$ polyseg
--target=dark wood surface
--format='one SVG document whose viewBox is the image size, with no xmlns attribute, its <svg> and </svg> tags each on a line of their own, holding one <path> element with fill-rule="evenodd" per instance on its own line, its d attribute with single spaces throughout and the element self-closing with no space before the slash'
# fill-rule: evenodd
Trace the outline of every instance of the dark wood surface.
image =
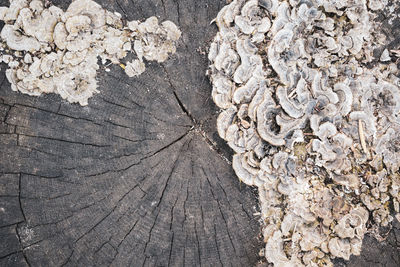
<svg viewBox="0 0 400 267">
<path fill-rule="evenodd" d="M 258 253 L 263 245 L 260 238 L 261 226 L 257 214 L 258 208 L 256 191 L 238 182 L 229 162 L 232 152 L 217 135 L 215 124 L 218 111 L 210 97 L 211 87 L 205 75 L 208 63 L 205 51 L 209 42 L 216 33 L 216 26 L 209 24 L 226 2 L 222 0 L 120 0 L 98 1 L 107 9 L 119 12 L 128 20 L 143 19 L 156 14 L 161 20 L 168 19 L 179 25 L 183 35 L 176 54 L 163 64 L 149 63 L 145 73 L 136 78 L 128 78 L 119 66 L 111 66 L 111 72 L 99 71 L 98 76 L 100 93 L 94 96 L 87 107 L 72 105 L 54 95 L 32 97 L 12 92 L 4 74 L 5 65 L 0 70 L 0 266 L 255 266 L 260 260 Z M 350 262 L 337 262 L 338 266 L 399 266 L 400 225 L 396 224 L 385 242 L 379 244 L 374 238 L 366 237 L 362 257 L 352 257 Z M 67 7 L 70 1 L 53 1 L 58 6 Z M 0 1 L 0 6 L 8 5 L 8 1 Z"/>
</svg>

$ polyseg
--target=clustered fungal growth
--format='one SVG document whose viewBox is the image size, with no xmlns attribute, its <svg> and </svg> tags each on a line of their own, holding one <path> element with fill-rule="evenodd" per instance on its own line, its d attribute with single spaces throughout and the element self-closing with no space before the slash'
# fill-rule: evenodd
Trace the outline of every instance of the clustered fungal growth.
<svg viewBox="0 0 400 267">
<path fill-rule="evenodd" d="M 387 50 L 374 62 L 373 52 L 374 48 L 385 45 L 385 39 L 376 29 L 374 10 L 381 8 L 387 1 L 346 0 L 336 1 L 314 0 L 234 0 L 220 11 L 215 21 L 219 30 L 209 50 L 210 69 L 209 74 L 213 86 L 212 95 L 215 104 L 222 109 L 217 122 L 218 133 L 235 152 L 232 164 L 237 175 L 245 184 L 258 186 L 262 217 L 266 260 L 275 266 L 332 266 L 331 259 L 337 257 L 348 260 L 351 255 L 359 255 L 364 235 L 371 227 L 386 226 L 393 220 L 392 213 L 400 220 L 399 208 L 400 194 L 400 81 L 397 66 L 390 61 L 390 55 Z"/>
<path fill-rule="evenodd" d="M 1 32 L 1 39 L 2 43 L 0 61 L 8 64 L 9 69 L 6 70 L 6 76 L 11 85 L 12 90 L 39 97 L 43 93 L 56 93 L 71 103 L 88 104 L 88 100 L 97 90 L 96 72 L 99 68 L 98 56 L 104 64 L 108 62 L 121 65 L 129 77 L 139 75 L 145 71 L 144 59 L 151 61 L 164 62 L 169 55 L 176 52 L 176 43 L 180 37 L 181 33 L 177 26 L 170 21 L 165 21 L 159 24 L 157 17 L 151 17 L 143 22 L 135 21 L 124 23 L 119 14 L 108 11 L 92 0 L 77 0 L 72 2 L 66 12 L 55 6 L 46 6 L 43 1 L 33 0 L 10 0 L 10 7 L 0 7 L 0 20 L 6 22 Z M 125 64 L 119 62 L 131 52 L 136 56 L 134 60 Z"/>
</svg>

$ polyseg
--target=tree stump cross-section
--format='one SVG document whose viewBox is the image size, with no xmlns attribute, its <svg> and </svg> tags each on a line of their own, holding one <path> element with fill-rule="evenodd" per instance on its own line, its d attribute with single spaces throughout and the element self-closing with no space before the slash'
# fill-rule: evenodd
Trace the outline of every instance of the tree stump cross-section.
<svg viewBox="0 0 400 267">
<path fill-rule="evenodd" d="M 211 87 L 205 73 L 207 69 L 207 45 L 216 33 L 216 26 L 209 24 L 226 2 L 222 0 L 97 0 L 104 8 L 121 13 L 127 20 L 142 19 L 155 15 L 162 20 L 171 20 L 179 26 L 183 34 L 176 54 L 163 64 L 147 63 L 146 72 L 137 78 L 128 78 L 118 65 L 111 66 L 111 71 L 98 70 L 99 93 L 94 96 L 86 107 L 70 104 L 55 95 L 32 97 L 11 91 L 5 75 L 6 65 L 1 67 L 0 78 L 0 266 L 255 266 L 262 258 L 258 255 L 262 244 L 256 192 L 238 181 L 229 163 L 232 153 L 216 133 L 216 119 L 218 111 L 211 100 Z M 371 238 L 366 238 L 362 257 L 353 257 L 350 263 L 337 262 L 349 266 L 393 266 L 398 262 L 399 228 L 399 224 L 382 245 Z M 71 1 L 58 1 L 52 3 L 65 9 Z M 1 6 L 7 6 L 9 1 L 0 1 Z"/>
</svg>

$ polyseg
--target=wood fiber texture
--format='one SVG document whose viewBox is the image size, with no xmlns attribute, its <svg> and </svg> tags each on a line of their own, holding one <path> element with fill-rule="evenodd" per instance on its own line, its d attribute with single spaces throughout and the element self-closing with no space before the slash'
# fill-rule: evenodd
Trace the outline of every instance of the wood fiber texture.
<svg viewBox="0 0 400 267">
<path fill-rule="evenodd" d="M 32 97 L 11 91 L 4 73 L 6 66 L 1 67 L 0 78 L 0 266 L 255 266 L 260 260 L 258 253 L 262 246 L 256 192 L 238 181 L 229 163 L 232 153 L 216 133 L 217 110 L 210 97 L 211 87 L 205 74 L 208 65 L 206 50 L 217 29 L 209 24 L 226 2 L 222 0 L 97 0 L 104 8 L 121 13 L 127 20 L 142 19 L 155 15 L 162 20 L 169 19 L 178 25 L 183 33 L 176 54 L 163 64 L 149 63 L 145 73 L 136 78 L 128 78 L 118 65 L 110 66 L 112 72 L 98 71 L 99 93 L 94 96 L 87 107 L 70 104 L 55 95 Z M 399 266 L 400 225 L 396 223 L 387 240 L 381 243 L 370 237 L 365 238 L 362 257 L 352 257 L 350 262 L 337 262 L 337 266 Z M 71 1 L 59 1 L 52 2 L 65 9 Z M 8 5 L 8 1 L 0 1 L 0 6 Z"/>
</svg>

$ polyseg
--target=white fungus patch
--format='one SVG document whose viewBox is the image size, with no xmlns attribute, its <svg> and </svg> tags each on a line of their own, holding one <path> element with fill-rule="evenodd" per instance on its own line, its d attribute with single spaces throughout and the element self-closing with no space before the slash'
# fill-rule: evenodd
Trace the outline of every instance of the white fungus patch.
<svg viewBox="0 0 400 267">
<path fill-rule="evenodd" d="M 239 179 L 249 185 L 258 186 L 265 246 L 264 254 L 268 262 L 276 266 L 332 266 L 331 259 L 337 257 L 348 260 L 351 255 L 360 255 L 363 237 L 369 226 L 387 226 L 393 219 L 390 213 L 390 207 L 394 207 L 395 216 L 399 219 L 400 183 L 399 169 L 400 165 L 400 83 L 397 66 L 391 60 L 387 49 L 375 60 L 371 51 L 386 44 L 375 21 L 373 11 L 381 8 L 387 1 L 346 0 L 340 1 L 310 0 L 234 0 L 220 11 L 215 21 L 219 30 L 210 47 L 209 56 L 211 63 L 209 74 L 213 86 L 212 97 L 217 106 L 222 109 L 217 122 L 218 133 L 235 152 L 232 164 Z M 367 68 L 374 60 L 375 67 Z"/>
<path fill-rule="evenodd" d="M 43 93 L 56 93 L 71 103 L 88 104 L 88 100 L 94 93 L 98 92 L 96 73 L 99 68 L 98 60 L 99 56 L 104 64 L 109 61 L 114 64 L 120 64 L 129 77 L 140 75 L 145 71 L 144 59 L 151 61 L 163 62 L 176 51 L 176 43 L 180 37 L 181 33 L 177 26 L 168 20 L 159 24 L 157 17 L 151 17 L 143 22 L 137 21 L 131 21 L 124 25 L 120 15 L 106 10 L 94 1 L 88 0 L 77 0 L 72 2 L 66 12 L 55 6 L 45 7 L 44 2 L 36 0 L 10 0 L 10 7 L 0 7 L 0 20 L 6 22 L 1 32 L 2 49 L 0 59 L 9 65 L 5 75 L 11 84 L 12 90 L 39 97 Z M 132 53 L 137 57 L 132 62 L 120 63 L 128 53 Z"/>
</svg>

